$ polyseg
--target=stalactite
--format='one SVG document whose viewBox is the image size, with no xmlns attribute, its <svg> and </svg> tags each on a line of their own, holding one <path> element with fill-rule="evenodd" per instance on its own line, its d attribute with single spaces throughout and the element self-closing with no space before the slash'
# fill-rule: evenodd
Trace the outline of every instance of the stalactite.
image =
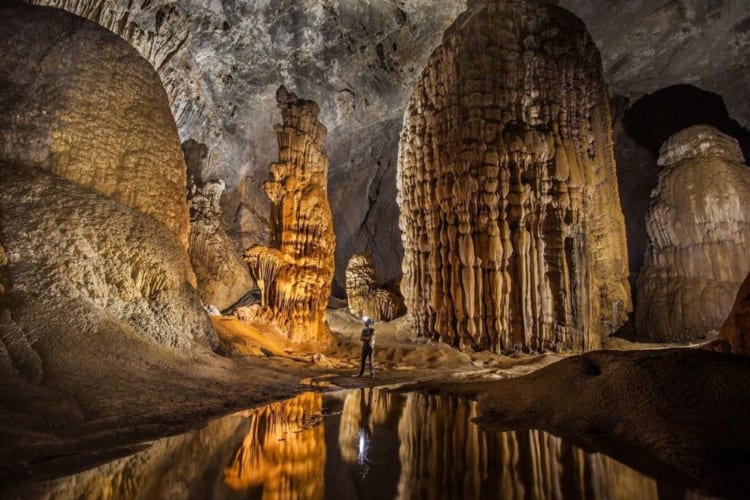
<svg viewBox="0 0 750 500">
<path fill-rule="evenodd" d="M 750 240 L 750 218 L 746 209 L 750 200 L 750 170 L 744 163 L 743 155 L 736 140 L 709 126 L 701 125 L 683 130 L 669 138 L 661 147 L 659 163 L 665 167 L 659 175 L 659 183 L 652 193 L 652 202 L 646 220 L 649 241 L 644 264 L 637 281 L 636 327 L 639 338 L 655 341 L 686 341 L 704 338 L 710 331 L 718 331 L 729 313 L 742 280 L 750 271 L 750 254 L 746 251 Z"/>
<path fill-rule="evenodd" d="M 321 150 L 326 132 L 325 127 L 318 121 L 319 107 L 313 102 L 300 99 L 281 86 L 277 92 L 277 102 L 282 112 L 283 124 L 275 127 L 279 146 L 279 160 L 270 166 L 271 178 L 262 186 L 271 202 L 272 248 L 257 246 L 246 250 L 244 256 L 263 293 L 264 307 L 279 326 L 292 340 L 321 340 L 329 334 L 325 316 L 334 269 L 333 255 L 335 242 L 332 224 L 332 217 L 326 191 L 328 170 L 328 160 Z"/>
<path fill-rule="evenodd" d="M 367 316 L 377 321 L 390 321 L 403 314 L 405 310 L 403 298 L 394 292 L 377 286 L 377 275 L 373 260 L 369 254 L 360 253 L 352 255 L 347 265 L 346 272 L 346 289 L 349 311 L 356 316 Z"/>
<path fill-rule="evenodd" d="M 402 291 L 417 334 L 442 340 L 456 346 L 500 352 L 520 348 L 537 351 L 548 348 L 586 350 L 600 347 L 602 338 L 621 326 L 631 308 L 624 226 L 616 181 L 608 101 L 599 55 L 582 22 L 563 9 L 534 0 L 480 1 L 457 19 L 431 57 L 406 111 L 400 142 L 398 182 L 404 250 Z"/>
</svg>

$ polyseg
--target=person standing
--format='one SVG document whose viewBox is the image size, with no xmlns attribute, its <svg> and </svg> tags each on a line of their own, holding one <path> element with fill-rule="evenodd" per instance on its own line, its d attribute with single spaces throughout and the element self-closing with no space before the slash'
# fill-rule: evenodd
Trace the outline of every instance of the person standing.
<svg viewBox="0 0 750 500">
<path fill-rule="evenodd" d="M 358 377 L 362 377 L 365 369 L 365 363 L 369 359 L 370 377 L 374 379 L 374 361 L 373 356 L 375 341 L 375 331 L 373 327 L 374 322 L 371 318 L 365 317 L 364 322 L 365 328 L 362 329 L 360 340 L 362 343 L 361 359 L 360 364 L 360 369 Z"/>
</svg>

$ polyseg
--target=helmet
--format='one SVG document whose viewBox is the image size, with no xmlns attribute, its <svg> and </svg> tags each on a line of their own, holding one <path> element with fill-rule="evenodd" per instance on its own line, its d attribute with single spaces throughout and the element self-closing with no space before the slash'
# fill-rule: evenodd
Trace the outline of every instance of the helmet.
<svg viewBox="0 0 750 500">
<path fill-rule="evenodd" d="M 373 319 L 368 317 L 364 317 L 363 319 L 364 323 L 366 326 L 370 326 L 370 325 L 374 324 L 374 323 Z"/>
</svg>

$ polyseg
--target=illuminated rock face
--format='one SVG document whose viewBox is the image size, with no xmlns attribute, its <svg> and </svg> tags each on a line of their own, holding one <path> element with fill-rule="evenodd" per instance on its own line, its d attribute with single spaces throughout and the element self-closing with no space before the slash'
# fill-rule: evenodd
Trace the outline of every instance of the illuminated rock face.
<svg viewBox="0 0 750 500">
<path fill-rule="evenodd" d="M 709 126 L 701 125 L 686 129 L 672 136 L 661 148 L 659 162 L 663 167 L 657 187 L 652 193 L 652 203 L 646 220 L 649 242 L 644 265 L 637 282 L 636 330 L 640 338 L 659 341 L 686 341 L 705 337 L 706 333 L 719 330 L 729 313 L 742 280 L 750 271 L 750 254 L 746 251 L 750 240 L 750 218 L 746 209 L 750 199 L 750 173 L 736 140 Z"/>
<path fill-rule="evenodd" d="M 403 299 L 392 291 L 377 287 L 377 274 L 372 257 L 368 254 L 354 254 L 348 262 L 346 270 L 346 289 L 349 311 L 356 316 L 362 317 L 366 316 L 378 321 L 389 321 L 403 314 L 405 310 Z"/>
<path fill-rule="evenodd" d="M 458 346 L 497 351 L 515 348 L 535 350 L 552 347 L 580 350 L 599 348 L 602 338 L 621 326 L 631 308 L 624 226 L 616 182 L 607 92 L 602 78 L 600 56 L 580 20 L 560 8 L 533 0 L 479 2 L 457 19 L 431 57 L 407 108 L 401 137 L 398 175 L 400 219 L 404 249 L 402 292 L 417 332 Z"/>
<path fill-rule="evenodd" d="M 187 206 L 184 193 L 185 165 L 164 91 L 153 69 L 125 41 L 93 23 L 61 11 L 20 5 L 0 8 L 4 28 L 0 32 L 0 243 L 5 250 L 0 257 L 0 301 L 11 313 L 0 312 L 0 337 L 5 345 L 14 345 L 10 366 L 29 366 L 30 380 L 40 382 L 42 370 L 64 354 L 82 366 L 92 360 L 83 356 L 103 331 L 111 338 L 145 339 L 153 343 L 184 349 L 211 342 L 213 331 L 192 285 L 195 279 L 187 254 Z M 106 348 L 96 355 L 106 358 Z"/>
<path fill-rule="evenodd" d="M 224 181 L 214 181 L 203 184 L 192 183 L 188 195 L 188 203 L 190 211 L 190 229 L 189 246 L 191 263 L 196 275 L 199 293 L 204 304 L 213 304 L 222 310 L 228 308 L 253 288 L 254 284 L 244 263 L 234 251 L 232 242 L 221 227 L 221 214 L 220 199 L 225 186 Z"/>
<path fill-rule="evenodd" d="M 331 212 L 326 191 L 328 171 L 328 160 L 321 150 L 326 132 L 325 127 L 318 121 L 319 107 L 313 102 L 300 99 L 281 86 L 277 92 L 277 101 L 282 113 L 283 125 L 275 126 L 279 147 L 279 160 L 270 166 L 271 176 L 262 187 L 271 201 L 271 230 L 273 239 L 271 248 L 260 246 L 252 247 L 245 252 L 244 257 L 262 292 L 262 306 L 269 311 L 274 321 L 293 340 L 321 340 L 329 335 L 325 315 L 334 269 L 333 255 L 335 242 Z"/>
<path fill-rule="evenodd" d="M 5 24 L 0 52 L 3 60 L 0 77 L 3 82 L 3 98 L 0 104 L 0 157 L 15 164 L 40 167 L 80 185 L 89 186 L 104 194 L 161 222 L 187 247 L 188 233 L 188 210 L 185 200 L 186 168 L 175 124 L 164 89 L 156 72 L 137 52 L 120 38 L 96 25 L 51 9 L 35 8 L 17 12 Z M 50 32 L 40 37 L 38 29 L 28 29 L 29 23 L 42 14 L 60 21 L 59 25 L 50 27 Z"/>
</svg>

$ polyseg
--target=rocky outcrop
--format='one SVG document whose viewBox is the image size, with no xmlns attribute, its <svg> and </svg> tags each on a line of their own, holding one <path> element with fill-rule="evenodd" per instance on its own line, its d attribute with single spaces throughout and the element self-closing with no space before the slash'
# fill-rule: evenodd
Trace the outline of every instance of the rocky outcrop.
<svg viewBox="0 0 750 500">
<path fill-rule="evenodd" d="M 619 207 L 606 88 L 602 80 L 600 57 L 582 22 L 564 10 L 537 1 L 479 2 L 455 22 L 430 60 L 406 110 L 399 154 L 399 200 L 404 251 L 402 292 L 417 332 L 458 346 L 499 351 L 520 348 L 537 351 L 549 348 L 584 350 L 600 348 L 602 339 L 623 324 L 631 308 L 623 218 Z"/>
<path fill-rule="evenodd" d="M 750 274 L 747 275 L 739 290 L 733 307 L 727 319 L 722 326 L 719 336 L 718 342 L 724 346 L 726 350 L 735 353 L 750 356 Z"/>
<path fill-rule="evenodd" d="M 661 149 L 659 163 L 665 169 L 660 173 L 658 186 L 652 193 L 652 204 L 646 220 L 649 242 L 644 265 L 637 282 L 636 327 L 639 338 L 658 341 L 687 341 L 702 338 L 710 331 L 718 331 L 730 311 L 742 278 L 750 272 L 750 259 L 745 248 L 750 242 L 750 220 L 744 207 L 750 202 L 750 174 L 736 140 L 709 126 L 694 126 L 679 132 L 666 141 Z"/>
<path fill-rule="evenodd" d="M 350 258 L 346 268 L 346 291 L 349 311 L 354 315 L 360 317 L 366 316 L 378 321 L 391 321 L 405 312 L 403 298 L 392 291 L 378 287 L 377 274 L 373 260 L 369 254 L 360 253 L 354 255 Z"/>
<path fill-rule="evenodd" d="M 0 34 L 0 239 L 4 248 L 0 279 L 11 284 L 9 298 L 12 313 L 0 323 L 4 345 L 39 346 L 41 337 L 64 337 L 69 342 L 91 332 L 107 329 L 162 345 L 185 349 L 213 341 L 213 330 L 191 285 L 195 278 L 187 256 L 187 208 L 184 189 L 185 165 L 173 120 L 157 75 L 144 59 L 123 40 L 93 23 L 61 11 L 18 4 L 0 10 L 4 28 Z"/>
<path fill-rule="evenodd" d="M 200 297 L 204 304 L 212 304 L 222 310 L 228 308 L 254 287 L 246 265 L 234 251 L 232 242 L 221 227 L 221 214 L 220 199 L 225 186 L 224 182 L 220 180 L 203 184 L 191 183 L 188 198 L 190 213 L 190 233 L 189 246 L 191 263 L 196 275 Z"/>
<path fill-rule="evenodd" d="M 185 200 L 186 168 L 174 120 L 158 75 L 136 51 L 121 39 L 94 24 L 52 9 L 35 8 L 17 11 L 5 21 L 0 49 L 3 61 L 0 71 L 3 97 L 0 101 L 0 157 L 16 165 L 40 167 L 80 185 L 89 186 L 110 197 L 153 218 L 166 226 L 187 249 L 188 235 L 188 212 Z M 29 26 L 39 14 L 59 20 L 60 25 L 44 37 Z"/>
<path fill-rule="evenodd" d="M 319 109 L 316 103 L 300 99 L 282 86 L 277 90 L 277 100 L 284 123 L 275 127 L 279 146 L 279 160 L 270 166 L 271 178 L 264 183 L 264 189 L 271 203 L 271 223 L 272 247 L 253 246 L 243 254 L 252 274 L 261 290 L 261 305 L 280 328 L 293 340 L 322 340 L 329 335 L 325 314 L 334 270 L 333 254 L 335 243 L 332 217 L 327 195 L 328 161 L 322 150 L 326 129 L 318 120 Z"/>
</svg>

